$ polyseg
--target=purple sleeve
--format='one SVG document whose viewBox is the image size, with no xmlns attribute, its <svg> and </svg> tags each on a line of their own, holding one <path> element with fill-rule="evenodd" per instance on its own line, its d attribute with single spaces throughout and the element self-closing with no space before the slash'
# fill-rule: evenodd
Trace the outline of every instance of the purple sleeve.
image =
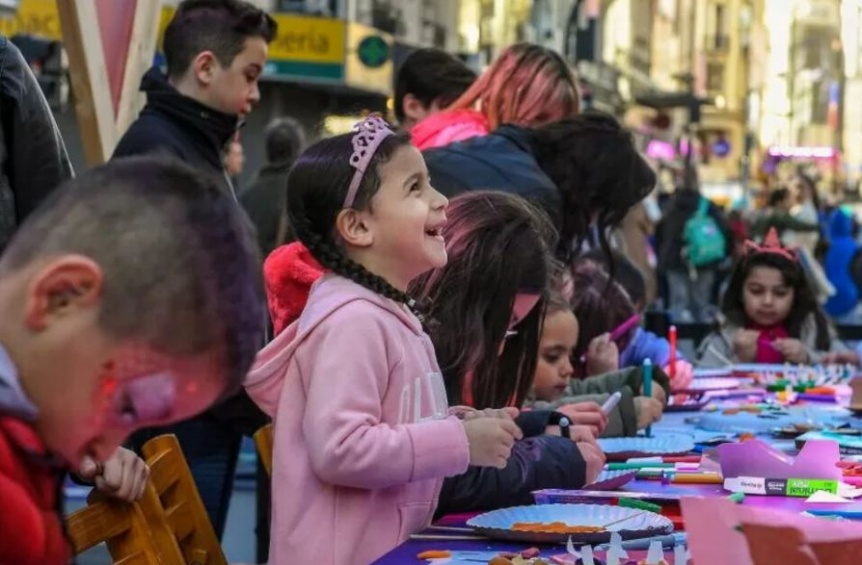
<svg viewBox="0 0 862 565">
<path fill-rule="evenodd" d="M 636 332 L 634 337 L 624 351 L 620 354 L 620 361 L 619 365 L 621 369 L 626 367 L 642 365 L 644 360 L 649 358 L 655 366 L 664 367 L 670 362 L 670 345 L 667 340 L 652 333 L 639 328 Z M 685 360 L 684 356 L 677 350 L 677 360 Z"/>
</svg>

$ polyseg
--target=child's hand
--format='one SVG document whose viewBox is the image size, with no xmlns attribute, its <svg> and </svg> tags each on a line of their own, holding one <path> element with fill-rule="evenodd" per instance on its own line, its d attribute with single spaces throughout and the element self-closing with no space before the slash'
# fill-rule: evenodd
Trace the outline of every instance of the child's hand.
<svg viewBox="0 0 862 565">
<path fill-rule="evenodd" d="M 653 424 L 661 420 L 663 412 L 663 403 L 654 398 L 640 396 L 635 398 L 634 401 L 637 417 L 639 430 L 644 429 Z"/>
<path fill-rule="evenodd" d="M 734 352 L 737 358 L 742 362 L 754 362 L 757 354 L 757 341 L 759 336 L 759 332 L 752 330 L 741 330 L 737 331 L 733 341 Z"/>
<path fill-rule="evenodd" d="M 588 346 L 586 369 L 588 375 L 592 376 L 617 371 L 619 366 L 619 351 L 617 346 L 614 342 L 610 340 L 610 334 L 603 334 L 593 339 Z"/>
<path fill-rule="evenodd" d="M 693 366 L 686 361 L 681 360 L 677 360 L 674 365 L 673 377 L 671 381 L 671 390 L 685 390 L 690 386 L 693 380 Z M 664 372 L 669 375 L 672 373 L 670 364 L 669 364 L 663 368 Z"/>
<path fill-rule="evenodd" d="M 652 387 L 651 398 L 658 401 L 663 407 L 667 402 L 667 395 L 663 387 L 654 383 Z M 644 396 L 643 387 L 640 391 L 640 396 L 643 397 Z"/>
<path fill-rule="evenodd" d="M 594 444 L 582 442 L 577 444 L 580 452 L 586 464 L 586 471 L 585 476 L 587 484 L 594 482 L 602 471 L 606 462 L 605 454 Z"/>
<path fill-rule="evenodd" d="M 85 458 L 77 474 L 82 479 L 86 481 L 93 481 L 96 489 L 120 500 L 131 502 L 137 501 L 143 495 L 150 472 L 149 468 L 142 458 L 130 450 L 120 447 L 114 453 L 105 463 L 100 465 L 94 460 L 88 457 Z"/>
<path fill-rule="evenodd" d="M 500 409 L 487 409 L 479 410 L 471 409 L 460 412 L 459 417 L 463 420 L 469 420 L 477 418 L 495 418 L 512 420 L 518 416 L 520 412 L 516 407 L 507 407 Z"/>
<path fill-rule="evenodd" d="M 461 421 L 468 438 L 470 466 L 493 467 L 500 469 L 505 467 L 515 441 L 522 439 L 523 435 L 521 430 L 512 419 L 502 418 L 480 417 Z"/>
<path fill-rule="evenodd" d="M 849 350 L 847 351 L 840 351 L 826 354 L 822 359 L 821 363 L 824 365 L 839 365 L 850 364 L 859 367 L 862 363 L 858 352 Z"/>
<path fill-rule="evenodd" d="M 804 364 L 808 362 L 808 350 L 802 342 L 796 339 L 777 339 L 771 345 L 782 354 L 787 362 L 798 364 Z"/>
<path fill-rule="evenodd" d="M 600 406 L 594 402 L 583 402 L 565 405 L 558 408 L 554 411 L 565 414 L 573 425 L 582 426 L 589 428 L 593 435 L 597 437 L 603 432 L 607 425 L 608 421 L 607 416 L 602 411 Z"/>
</svg>

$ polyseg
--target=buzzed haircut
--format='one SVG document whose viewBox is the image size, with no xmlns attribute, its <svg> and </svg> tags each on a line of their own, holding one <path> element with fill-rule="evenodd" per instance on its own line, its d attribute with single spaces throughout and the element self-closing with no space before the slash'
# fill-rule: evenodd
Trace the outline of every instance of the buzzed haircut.
<svg viewBox="0 0 862 565">
<path fill-rule="evenodd" d="M 248 2 L 241 0 L 184 0 L 179 5 L 164 34 L 163 49 L 170 78 L 176 78 L 184 74 L 197 56 L 203 51 L 211 51 L 222 67 L 229 67 L 237 55 L 243 50 L 246 40 L 251 37 L 259 37 L 270 43 L 275 38 L 277 31 L 277 24 L 266 12 Z"/>
<path fill-rule="evenodd" d="M 263 341 L 265 306 L 261 265 L 252 228 L 231 197 L 221 190 L 218 179 L 177 161 L 154 156 L 123 158 L 89 170 L 62 186 L 21 226 L 0 260 L 0 274 L 20 269 L 41 258 L 78 253 L 96 262 L 104 272 L 100 326 L 112 338 L 142 342 L 160 353 L 171 356 L 197 355 L 217 349 L 224 357 L 226 395 L 237 391 Z"/>
<path fill-rule="evenodd" d="M 458 58 L 444 51 L 433 48 L 425 48 L 414 51 L 405 59 L 396 75 L 394 91 L 394 111 L 397 119 L 401 122 L 405 121 L 404 100 L 407 94 L 412 94 L 426 109 L 436 101 L 440 109 L 444 109 L 461 96 L 477 79 L 477 74 Z"/>
</svg>

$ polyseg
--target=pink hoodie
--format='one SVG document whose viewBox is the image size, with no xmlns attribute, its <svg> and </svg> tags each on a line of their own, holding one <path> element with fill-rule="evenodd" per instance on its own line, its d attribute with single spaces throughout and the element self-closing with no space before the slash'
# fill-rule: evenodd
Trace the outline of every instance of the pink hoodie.
<svg viewBox="0 0 862 565">
<path fill-rule="evenodd" d="M 410 131 L 413 143 L 418 149 L 423 150 L 445 146 L 455 142 L 462 141 L 474 137 L 487 135 L 489 131 L 489 125 L 484 115 L 474 110 L 466 109 L 464 110 L 447 110 L 431 115 L 414 126 Z"/>
<path fill-rule="evenodd" d="M 430 339 L 415 316 L 404 307 L 344 278 L 329 273 L 315 283 L 301 317 L 261 351 L 245 385 L 252 399 L 274 419 L 273 494 L 270 565 L 308 563 L 324 565 L 369 564 L 430 523 L 444 477 L 465 472 L 469 462 L 469 448 L 461 421 L 449 415 L 445 389 Z"/>
</svg>

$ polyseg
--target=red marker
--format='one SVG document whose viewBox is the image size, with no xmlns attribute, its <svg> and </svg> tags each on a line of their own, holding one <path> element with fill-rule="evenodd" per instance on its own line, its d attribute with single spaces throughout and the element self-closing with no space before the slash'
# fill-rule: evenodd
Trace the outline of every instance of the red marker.
<svg viewBox="0 0 862 565">
<path fill-rule="evenodd" d="M 674 379 L 676 372 L 677 350 L 677 327 L 673 325 L 669 327 L 668 337 L 670 348 L 670 353 L 669 376 L 672 381 Z"/>
</svg>

